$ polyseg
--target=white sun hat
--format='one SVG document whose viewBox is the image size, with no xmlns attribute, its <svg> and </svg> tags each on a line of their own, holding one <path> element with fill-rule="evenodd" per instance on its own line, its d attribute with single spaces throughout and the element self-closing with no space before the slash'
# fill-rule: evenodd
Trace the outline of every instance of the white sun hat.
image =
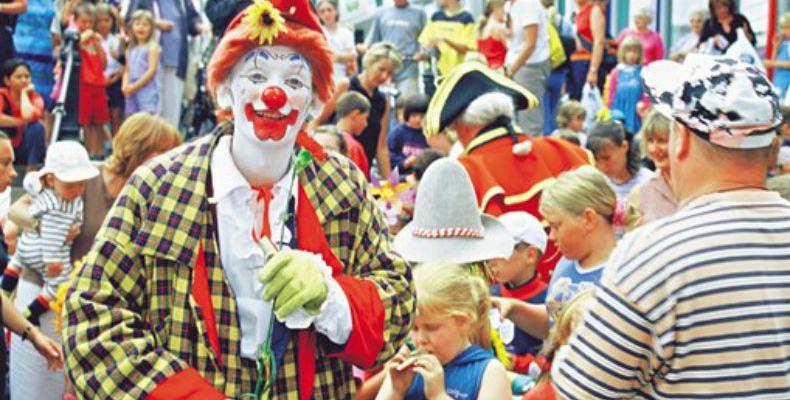
<svg viewBox="0 0 790 400">
<path fill-rule="evenodd" d="M 85 181 L 98 176 L 99 171 L 92 163 L 85 148 L 79 143 L 75 141 L 66 140 L 56 142 L 50 145 L 46 154 L 44 167 L 38 173 L 39 177 L 51 172 L 59 180 L 66 183 L 71 183 Z"/>
</svg>

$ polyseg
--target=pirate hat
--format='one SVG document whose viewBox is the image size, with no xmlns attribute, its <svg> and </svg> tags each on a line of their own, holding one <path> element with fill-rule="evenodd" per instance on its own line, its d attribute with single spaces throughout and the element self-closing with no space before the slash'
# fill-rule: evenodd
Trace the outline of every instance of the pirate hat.
<svg viewBox="0 0 790 400">
<path fill-rule="evenodd" d="M 429 105 L 425 120 L 424 132 L 427 137 L 441 132 L 461 115 L 473 100 L 487 93 L 494 92 L 500 92 L 510 95 L 513 99 L 516 110 L 532 109 L 538 105 L 538 99 L 526 89 L 514 81 L 478 63 L 468 62 L 455 67 L 440 83 Z"/>
</svg>

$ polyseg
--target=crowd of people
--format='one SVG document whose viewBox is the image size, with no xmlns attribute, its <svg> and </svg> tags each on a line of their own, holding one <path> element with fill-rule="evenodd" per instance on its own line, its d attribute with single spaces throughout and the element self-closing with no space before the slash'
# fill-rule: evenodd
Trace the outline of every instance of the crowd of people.
<svg viewBox="0 0 790 400">
<path fill-rule="evenodd" d="M 552 0 L 488 0 L 480 17 L 465 10 L 461 0 L 438 0 L 433 13 L 402 0 L 378 11 L 360 44 L 335 0 L 210 0 L 198 6 L 191 0 L 14 0 L 0 3 L 0 187 L 7 199 L 2 211 L 0 324 L 9 334 L 0 347 L 0 397 L 37 400 L 85 398 L 208 399 L 288 398 L 437 399 L 785 398 L 790 389 L 786 279 L 790 269 L 790 13 L 780 16 L 769 57 L 755 58 L 756 34 L 733 0 L 710 0 L 708 10 L 689 10 L 690 31 L 669 48 L 653 26 L 653 9 L 637 9 L 632 25 L 610 36 L 606 0 L 575 0 L 575 13 L 562 15 Z M 80 140 L 51 140 L 61 93 L 70 89 L 62 56 L 73 34 L 80 61 L 77 90 Z M 187 98 L 192 86 L 212 97 L 214 131 L 197 137 L 187 136 L 182 114 L 195 107 Z M 198 35 L 211 41 L 210 59 L 199 59 L 189 44 Z"/>
</svg>

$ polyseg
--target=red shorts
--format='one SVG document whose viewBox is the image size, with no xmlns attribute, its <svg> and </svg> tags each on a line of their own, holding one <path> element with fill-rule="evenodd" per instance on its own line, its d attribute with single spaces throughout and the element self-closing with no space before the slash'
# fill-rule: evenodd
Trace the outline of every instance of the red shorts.
<svg viewBox="0 0 790 400">
<path fill-rule="evenodd" d="M 80 83 L 78 122 L 81 126 L 90 125 L 100 125 L 109 122 L 110 118 L 106 94 L 106 88 L 103 86 Z"/>
</svg>

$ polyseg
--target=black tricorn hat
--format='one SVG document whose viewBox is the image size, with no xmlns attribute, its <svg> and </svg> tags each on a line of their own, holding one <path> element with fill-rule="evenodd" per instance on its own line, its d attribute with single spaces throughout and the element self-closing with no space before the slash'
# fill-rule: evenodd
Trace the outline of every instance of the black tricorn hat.
<svg viewBox="0 0 790 400">
<path fill-rule="evenodd" d="M 441 132 L 461 115 L 473 100 L 487 93 L 494 92 L 504 93 L 512 97 L 516 110 L 532 109 L 539 104 L 536 96 L 514 81 L 500 74 L 477 62 L 466 62 L 455 67 L 440 83 L 430 103 L 425 117 L 424 134 L 430 136 Z"/>
</svg>

